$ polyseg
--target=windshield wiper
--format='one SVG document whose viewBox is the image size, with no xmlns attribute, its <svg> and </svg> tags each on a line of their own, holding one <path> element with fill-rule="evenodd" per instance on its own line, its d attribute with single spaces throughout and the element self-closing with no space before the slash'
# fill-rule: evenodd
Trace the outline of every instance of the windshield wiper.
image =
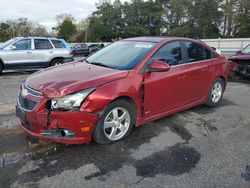
<svg viewBox="0 0 250 188">
<path fill-rule="evenodd" d="M 116 69 L 112 67 L 98 62 L 92 62 L 89 64 L 91 64 L 95 65 L 109 68 L 114 69 Z"/>
<path fill-rule="evenodd" d="M 85 62 L 89 64 L 91 63 L 86 59 L 84 59 Z"/>
</svg>

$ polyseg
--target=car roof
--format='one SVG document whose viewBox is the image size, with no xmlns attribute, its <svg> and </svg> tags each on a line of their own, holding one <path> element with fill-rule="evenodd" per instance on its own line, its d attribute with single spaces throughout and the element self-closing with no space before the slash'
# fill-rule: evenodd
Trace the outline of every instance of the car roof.
<svg viewBox="0 0 250 188">
<path fill-rule="evenodd" d="M 203 43 L 202 41 L 194 39 L 181 37 L 160 37 L 162 36 L 158 37 L 149 36 L 145 36 L 143 37 L 135 37 L 131 38 L 123 39 L 123 41 L 136 41 L 149 42 L 153 42 L 157 43 L 170 41 L 175 40 L 186 40 L 190 41 Z"/>
<path fill-rule="evenodd" d="M 58 40 L 63 40 L 58 38 L 52 37 L 47 36 L 49 37 L 46 36 L 23 36 L 21 37 L 17 37 L 21 39 L 22 38 L 30 38 L 41 39 L 45 39 Z"/>
</svg>

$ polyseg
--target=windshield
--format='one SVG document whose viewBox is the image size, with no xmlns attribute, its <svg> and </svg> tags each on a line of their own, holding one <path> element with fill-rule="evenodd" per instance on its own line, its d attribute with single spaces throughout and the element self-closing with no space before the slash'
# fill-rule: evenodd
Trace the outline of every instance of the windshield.
<svg viewBox="0 0 250 188">
<path fill-rule="evenodd" d="M 125 41 L 120 41 L 112 44 L 104 48 L 86 59 L 89 63 L 97 65 L 102 66 L 108 67 L 121 70 L 130 70 L 134 68 L 145 56 L 157 43 L 149 42 L 126 41 Z"/>
<path fill-rule="evenodd" d="M 13 38 L 1 44 L 0 45 L 1 48 L 5 48 L 6 47 L 12 43 L 18 40 L 20 38 Z"/>
<path fill-rule="evenodd" d="M 249 45 L 245 48 L 244 48 L 242 52 L 245 53 L 250 53 L 250 45 Z"/>
</svg>

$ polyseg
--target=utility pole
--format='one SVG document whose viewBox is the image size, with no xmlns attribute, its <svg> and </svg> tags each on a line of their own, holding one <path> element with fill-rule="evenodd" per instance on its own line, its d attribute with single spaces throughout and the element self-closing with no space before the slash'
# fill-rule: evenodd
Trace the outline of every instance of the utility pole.
<svg viewBox="0 0 250 188">
<path fill-rule="evenodd" d="M 85 28 L 85 41 L 87 44 L 88 40 L 88 31 L 89 21 L 90 20 L 86 19 Z"/>
<path fill-rule="evenodd" d="M 88 40 L 87 42 L 88 38 L 88 24 L 86 24 L 85 35 L 85 41 L 87 44 Z"/>
<path fill-rule="evenodd" d="M 12 35 L 14 39 L 15 36 L 15 31 L 14 26 L 11 27 L 12 31 Z"/>
</svg>

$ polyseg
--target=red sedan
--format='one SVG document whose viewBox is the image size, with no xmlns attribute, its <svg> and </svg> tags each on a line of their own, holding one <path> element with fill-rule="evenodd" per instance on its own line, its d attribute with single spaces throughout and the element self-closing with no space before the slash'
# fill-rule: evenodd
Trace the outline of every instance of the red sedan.
<svg viewBox="0 0 250 188">
<path fill-rule="evenodd" d="M 59 66 L 46 69 L 29 76 L 20 88 L 16 112 L 20 126 L 29 135 L 45 140 L 70 144 L 77 144 L 88 143 L 93 139 L 96 143 L 105 144 L 123 139 L 129 135 L 133 127 L 142 125 L 146 123 L 197 105 L 206 104 L 213 107 L 220 103 L 227 83 L 228 65 L 226 59 L 218 54 L 203 42 L 186 38 L 140 37 L 121 40 L 106 47 L 81 62 L 69 63 Z"/>
</svg>

